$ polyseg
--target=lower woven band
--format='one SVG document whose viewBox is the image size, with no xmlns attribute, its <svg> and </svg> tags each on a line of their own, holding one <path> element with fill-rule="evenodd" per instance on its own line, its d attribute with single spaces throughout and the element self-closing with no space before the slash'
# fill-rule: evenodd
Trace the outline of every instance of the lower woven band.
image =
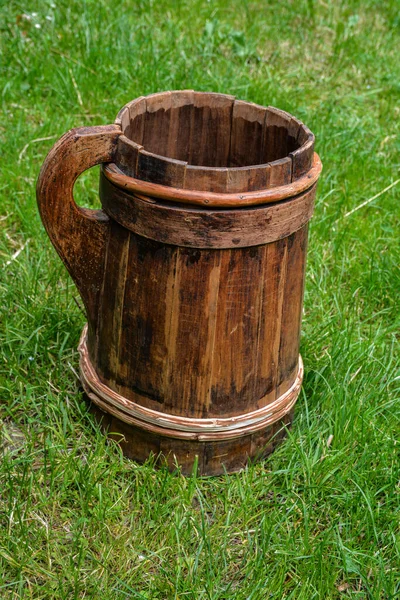
<svg viewBox="0 0 400 600">
<path fill-rule="evenodd" d="M 87 326 L 85 324 L 78 349 L 80 354 L 80 375 L 83 388 L 91 400 L 103 410 L 126 423 L 158 435 L 189 440 L 206 441 L 219 441 L 237 438 L 250 434 L 265 428 L 279 420 L 293 408 L 299 394 L 303 378 L 303 363 L 299 354 L 298 370 L 294 383 L 287 391 L 276 399 L 260 409 L 240 415 L 223 418 L 206 418 L 202 419 L 178 416 L 160 412 L 145 407 L 121 395 L 102 382 L 100 380 L 90 359 L 87 347 Z"/>
</svg>

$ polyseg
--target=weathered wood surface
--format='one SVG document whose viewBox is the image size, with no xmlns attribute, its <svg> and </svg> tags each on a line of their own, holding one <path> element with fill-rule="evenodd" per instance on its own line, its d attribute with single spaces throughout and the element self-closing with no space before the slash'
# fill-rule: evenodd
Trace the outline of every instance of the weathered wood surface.
<svg viewBox="0 0 400 600">
<path fill-rule="evenodd" d="M 282 184 L 286 184 L 299 178 L 311 169 L 314 151 L 314 136 L 306 126 L 286 112 L 272 107 L 264 107 L 248 102 L 244 102 L 223 94 L 203 93 L 188 90 L 184 92 L 165 92 L 148 96 L 129 104 L 121 110 L 116 121 L 123 128 L 120 143 L 121 160 L 117 155 L 116 160 L 125 174 L 138 180 L 167 185 L 174 188 L 201 191 L 237 193 L 264 190 Z M 139 160 L 132 151 L 133 147 L 138 151 Z"/>
<path fill-rule="evenodd" d="M 206 475 L 241 469 L 249 459 L 269 453 L 289 423 L 302 380 L 299 346 L 308 226 L 313 210 L 316 183 L 322 166 L 314 150 L 314 136 L 302 123 L 284 111 L 243 102 L 221 94 L 204 94 L 190 91 L 162 93 L 134 100 L 121 110 L 114 126 L 76 129 L 60 139 L 47 158 L 38 181 L 37 193 L 41 216 L 52 241 L 71 274 L 84 301 L 88 317 L 88 332 L 80 342 L 82 382 L 90 399 L 109 414 L 104 416 L 104 424 L 125 437 L 120 441 L 126 455 L 144 461 L 150 453 L 162 454 L 171 469 L 177 461 L 188 474 L 198 456 L 199 474 Z M 72 195 L 74 181 L 83 170 L 103 162 L 100 182 L 101 212 L 77 208 Z"/>
<path fill-rule="evenodd" d="M 172 471 L 180 468 L 181 474 L 189 476 L 193 471 L 194 466 L 197 462 L 197 473 L 201 476 L 218 476 L 225 472 L 232 473 L 242 470 L 250 462 L 263 459 L 272 453 L 285 436 L 287 428 L 290 427 L 293 417 L 293 410 L 288 413 L 280 420 L 255 433 L 236 439 L 223 441 L 205 442 L 189 441 L 164 437 L 145 431 L 141 428 L 124 422 L 114 415 L 101 409 L 92 400 L 91 410 L 104 431 L 112 439 L 119 443 L 125 456 L 140 462 L 144 462 L 150 457 L 154 457 L 159 466 L 165 466 Z"/>
<path fill-rule="evenodd" d="M 181 205 L 164 202 L 156 202 L 150 198 L 133 196 L 113 185 L 103 174 L 100 179 L 100 196 L 104 210 L 111 218 L 138 235 L 157 241 L 186 247 L 201 248 L 242 248 L 269 243 L 290 235 L 305 225 L 311 217 L 314 207 L 315 185 L 298 196 L 285 202 L 247 208 L 226 210 L 209 210 L 187 205 Z"/>
<path fill-rule="evenodd" d="M 95 165 L 113 160 L 119 136 L 121 132 L 117 125 L 86 127 L 71 130 L 57 142 L 48 155 L 42 167 L 37 184 L 37 199 L 42 221 L 53 244 L 75 282 L 85 305 L 91 335 L 96 325 L 100 288 L 103 279 L 105 250 L 109 229 L 109 219 L 102 210 L 90 210 L 76 206 L 73 197 L 73 187 L 76 179 L 83 171 Z"/>
<path fill-rule="evenodd" d="M 277 386 L 291 386 L 297 373 L 302 286 L 304 277 L 307 225 L 279 241 L 240 249 L 207 249 L 186 248 L 148 239 L 127 230 L 113 220 L 105 262 L 104 279 L 95 341 L 88 349 L 101 380 L 123 396 L 150 408 L 168 413 L 198 418 L 230 416 L 248 411 L 254 406 L 261 408 L 281 393 Z"/>
<path fill-rule="evenodd" d="M 81 378 L 84 388 L 96 404 L 128 423 L 133 425 L 142 427 L 146 431 L 168 437 L 206 442 L 211 441 L 219 441 L 239 438 L 262 429 L 278 420 L 291 410 L 297 398 L 303 378 L 303 365 L 300 358 L 296 376 L 290 387 L 280 396 L 268 404 L 254 410 L 236 415 L 199 418 L 185 415 L 178 415 L 162 411 L 144 405 L 140 394 L 136 393 L 134 401 L 113 390 L 99 379 L 96 368 L 92 362 L 88 351 L 87 334 L 86 326 L 82 333 L 81 340 L 78 348 L 81 356 L 80 361 Z"/>
<path fill-rule="evenodd" d="M 288 157 L 275 161 L 273 170 L 267 170 L 266 176 L 274 187 L 247 192 L 234 193 L 230 192 L 225 193 L 183 189 L 137 179 L 126 175 L 114 163 L 102 165 L 104 174 L 114 185 L 134 194 L 182 204 L 197 205 L 205 207 L 222 208 L 239 208 L 277 202 L 297 196 L 308 189 L 317 182 L 322 169 L 322 165 L 318 155 L 314 153 L 312 165 L 309 171 L 297 179 L 292 181 L 292 160 Z M 238 168 L 235 172 L 243 181 L 253 176 L 252 167 L 245 167 L 241 173 Z M 227 177 L 237 176 L 228 171 Z M 221 169 L 217 170 L 220 178 Z M 196 172 L 193 168 L 192 175 Z M 287 180 L 291 183 L 283 183 Z"/>
</svg>

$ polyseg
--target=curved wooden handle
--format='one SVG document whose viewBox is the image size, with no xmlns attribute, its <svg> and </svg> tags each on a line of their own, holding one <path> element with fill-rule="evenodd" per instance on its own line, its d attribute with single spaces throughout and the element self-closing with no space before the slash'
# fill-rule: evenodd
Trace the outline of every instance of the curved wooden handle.
<svg viewBox="0 0 400 600">
<path fill-rule="evenodd" d="M 37 200 L 41 218 L 52 243 L 66 266 L 78 289 L 86 308 L 90 329 L 95 326 L 99 295 L 102 278 L 106 243 L 110 220 L 102 210 L 91 210 L 78 207 L 73 199 L 73 186 L 78 176 L 89 168 L 100 163 L 111 162 L 121 129 L 116 125 L 94 127 L 85 127 L 74 129 L 68 132 L 53 146 L 42 167 L 37 184 Z"/>
</svg>

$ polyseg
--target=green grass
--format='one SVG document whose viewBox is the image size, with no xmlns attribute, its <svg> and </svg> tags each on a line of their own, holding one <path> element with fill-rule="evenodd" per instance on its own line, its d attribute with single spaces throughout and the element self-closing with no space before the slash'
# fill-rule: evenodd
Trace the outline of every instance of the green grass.
<svg viewBox="0 0 400 600">
<path fill-rule="evenodd" d="M 203 599 L 208 600 L 321 599 L 395 599 L 400 597 L 399 498 L 400 487 L 399 416 L 400 183 L 352 214 L 346 214 L 400 178 L 400 20 L 397 0 L 263 2 L 225 1 L 107 0 L 1 1 L 0 36 L 0 378 L 2 430 L 0 476 L 0 599 Z M 286 442 L 267 460 L 238 474 L 211 479 L 186 478 L 124 459 L 115 443 L 106 442 L 89 413 L 76 378 L 78 337 L 85 319 L 76 304 L 77 293 L 45 234 L 36 209 L 34 188 L 40 165 L 54 141 L 70 127 L 111 123 L 120 107 L 137 96 L 161 90 L 186 88 L 220 91 L 263 104 L 273 104 L 301 118 L 315 133 L 324 168 L 311 227 L 302 344 L 306 373 L 293 427 Z M 92 169 L 77 181 L 76 197 L 81 205 L 97 206 L 97 169 Z"/>
</svg>

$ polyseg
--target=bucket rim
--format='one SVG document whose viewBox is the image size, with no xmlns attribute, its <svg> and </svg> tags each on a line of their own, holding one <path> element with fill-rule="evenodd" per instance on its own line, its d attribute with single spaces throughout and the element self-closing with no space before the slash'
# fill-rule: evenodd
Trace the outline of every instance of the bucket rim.
<svg viewBox="0 0 400 600">
<path fill-rule="evenodd" d="M 307 189 L 307 174 L 310 186 L 314 183 L 315 163 L 314 150 L 315 136 L 305 123 L 283 109 L 239 99 L 231 95 L 209 91 L 198 91 L 186 89 L 158 92 L 135 98 L 123 106 L 116 117 L 115 124 L 121 131 L 113 160 L 106 176 L 116 184 L 128 190 L 176 202 L 214 206 L 240 206 L 278 201 Z M 125 181 L 116 175 L 129 177 Z"/>
</svg>

